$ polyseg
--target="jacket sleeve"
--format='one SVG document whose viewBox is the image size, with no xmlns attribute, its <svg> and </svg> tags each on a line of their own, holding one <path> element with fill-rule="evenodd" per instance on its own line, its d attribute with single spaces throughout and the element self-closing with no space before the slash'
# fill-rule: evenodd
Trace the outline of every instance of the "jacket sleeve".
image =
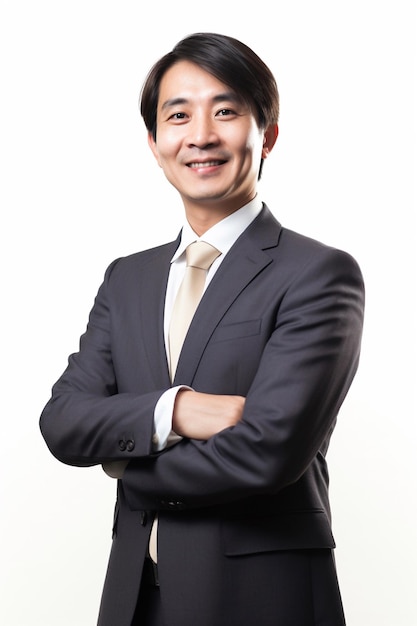
<svg viewBox="0 0 417 626">
<path fill-rule="evenodd" d="M 131 509 L 171 510 L 210 506 L 259 494 L 276 493 L 301 477 L 320 449 L 324 450 L 334 426 L 337 414 L 353 379 L 358 365 L 363 321 L 364 293 L 362 275 L 355 261 L 346 253 L 329 248 L 325 248 L 294 276 L 277 310 L 274 328 L 265 347 L 246 400 L 243 418 L 236 426 L 224 430 L 207 441 L 184 440 L 156 457 L 135 460 L 126 470 L 122 481 Z"/>
<path fill-rule="evenodd" d="M 109 282 L 117 260 L 108 269 L 93 306 L 85 334 L 81 338 L 79 351 L 69 357 L 68 367 L 52 389 L 52 395 L 41 415 L 40 426 L 43 437 L 54 456 L 62 462 L 73 465 L 84 466 L 116 461 L 129 461 L 133 458 L 152 453 L 153 419 L 154 408 L 163 390 L 140 395 L 133 393 L 121 393 L 118 388 L 112 356 L 111 317 L 109 302 Z"/>
</svg>

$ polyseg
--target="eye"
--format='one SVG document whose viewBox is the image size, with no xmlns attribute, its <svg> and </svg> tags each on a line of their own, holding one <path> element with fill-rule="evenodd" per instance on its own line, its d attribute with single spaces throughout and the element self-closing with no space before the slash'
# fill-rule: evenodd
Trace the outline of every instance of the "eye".
<svg viewBox="0 0 417 626">
<path fill-rule="evenodd" d="M 219 110 L 216 115 L 223 117 L 226 116 L 234 115 L 235 113 L 236 112 L 230 109 L 225 108 L 220 110 Z"/>
<path fill-rule="evenodd" d="M 185 119 L 186 118 L 186 114 L 182 112 L 176 112 L 169 117 L 170 120 L 177 121 L 177 120 L 180 121 Z"/>
</svg>

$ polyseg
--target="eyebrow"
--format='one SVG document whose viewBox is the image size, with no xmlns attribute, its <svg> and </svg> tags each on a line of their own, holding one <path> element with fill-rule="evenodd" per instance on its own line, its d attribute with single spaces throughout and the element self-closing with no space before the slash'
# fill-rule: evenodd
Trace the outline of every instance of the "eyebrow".
<svg viewBox="0 0 417 626">
<path fill-rule="evenodd" d="M 218 94 L 211 99 L 212 103 L 229 102 L 239 104 L 243 102 L 243 99 L 234 92 L 232 91 Z M 182 97 L 178 97 L 166 100 L 161 106 L 161 110 L 163 110 L 176 106 L 187 104 L 189 103 L 189 99 Z"/>
</svg>

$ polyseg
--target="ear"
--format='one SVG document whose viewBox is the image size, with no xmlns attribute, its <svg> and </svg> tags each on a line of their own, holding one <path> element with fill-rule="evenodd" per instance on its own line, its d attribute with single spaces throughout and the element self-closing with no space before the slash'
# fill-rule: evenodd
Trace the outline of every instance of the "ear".
<svg viewBox="0 0 417 626">
<path fill-rule="evenodd" d="M 278 136 L 279 131 L 278 124 L 274 124 L 266 128 L 264 132 L 263 146 L 262 151 L 262 159 L 266 158 L 274 146 Z"/>
<path fill-rule="evenodd" d="M 161 167 L 161 165 L 159 159 L 159 155 L 155 139 L 154 140 L 152 132 L 148 132 L 148 144 L 154 156 L 157 161 L 159 166 Z"/>
</svg>

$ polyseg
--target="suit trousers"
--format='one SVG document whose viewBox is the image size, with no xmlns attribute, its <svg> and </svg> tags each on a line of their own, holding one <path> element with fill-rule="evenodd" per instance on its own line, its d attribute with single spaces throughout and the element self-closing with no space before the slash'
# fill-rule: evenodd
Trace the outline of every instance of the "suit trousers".
<svg viewBox="0 0 417 626">
<path fill-rule="evenodd" d="M 134 617 L 132 622 L 132 626 L 168 626 L 162 615 L 162 608 L 161 604 L 160 591 L 158 587 L 153 587 L 143 584 L 142 584 L 139 595 L 138 602 Z"/>
<path fill-rule="evenodd" d="M 145 575 L 143 575 L 134 616 L 132 622 L 132 626 L 168 626 L 162 615 L 162 606 L 160 592 L 160 587 L 153 584 L 150 579 L 153 577 Z M 145 562 L 144 571 L 148 569 Z"/>
</svg>

